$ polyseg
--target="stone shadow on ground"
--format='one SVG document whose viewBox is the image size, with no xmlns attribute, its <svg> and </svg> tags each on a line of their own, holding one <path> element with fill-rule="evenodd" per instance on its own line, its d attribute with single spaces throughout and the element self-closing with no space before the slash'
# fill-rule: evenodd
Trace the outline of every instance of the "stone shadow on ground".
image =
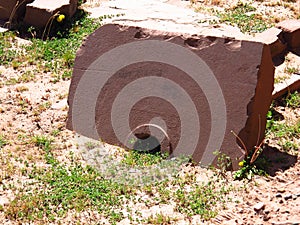
<svg viewBox="0 0 300 225">
<path fill-rule="evenodd" d="M 275 67 L 279 66 L 284 63 L 286 55 L 290 52 L 298 56 L 300 56 L 300 48 L 297 48 L 293 49 L 288 49 L 283 52 L 280 54 L 273 57 L 272 60 Z"/>
<path fill-rule="evenodd" d="M 286 170 L 293 166 L 297 161 L 297 156 L 292 155 L 281 151 L 275 147 L 270 146 L 266 144 L 263 148 L 263 152 L 262 152 L 260 157 L 267 159 L 268 163 L 267 169 L 266 167 L 265 170 L 270 176 L 275 176 L 277 172 Z"/>
<path fill-rule="evenodd" d="M 53 37 L 60 38 L 65 38 L 69 37 L 70 32 L 74 29 L 80 29 L 80 25 L 79 25 L 84 18 L 88 17 L 88 13 L 82 9 L 77 9 L 73 17 L 72 18 L 68 18 L 62 23 L 58 22 L 55 18 L 48 26 L 40 28 L 36 27 L 34 28 L 33 32 L 29 32 L 29 30 L 32 26 L 23 22 L 24 21 L 14 21 L 11 25 L 10 31 L 17 31 L 18 35 L 17 36 L 23 39 L 27 40 L 33 38 L 37 38 L 41 39 L 42 38 L 44 34 L 48 34 L 44 38 L 45 40 Z M 6 22 L 8 21 L 0 20 L 0 27 L 4 28 L 8 28 Z M 34 37 L 33 35 L 34 32 Z"/>
<path fill-rule="evenodd" d="M 292 50 L 291 51 L 292 53 L 298 56 L 300 56 L 300 47 Z"/>
</svg>

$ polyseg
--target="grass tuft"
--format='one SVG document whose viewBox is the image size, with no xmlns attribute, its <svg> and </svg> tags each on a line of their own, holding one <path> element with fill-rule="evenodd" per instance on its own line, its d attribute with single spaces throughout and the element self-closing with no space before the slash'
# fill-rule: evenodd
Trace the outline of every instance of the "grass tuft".
<svg viewBox="0 0 300 225">
<path fill-rule="evenodd" d="M 239 2 L 236 6 L 230 9 L 225 10 L 225 12 L 217 12 L 217 16 L 220 18 L 219 21 L 221 23 L 227 23 L 231 25 L 239 27 L 240 30 L 244 33 L 254 33 L 261 32 L 265 30 L 270 27 L 270 22 L 269 24 L 266 20 L 262 18 L 262 15 L 255 13 L 256 9 L 256 8 L 250 5 L 245 3 Z"/>
<path fill-rule="evenodd" d="M 28 192 L 24 191 L 17 196 L 11 203 L 6 211 L 6 214 L 8 218 L 24 221 L 32 221 L 47 218 L 51 221 L 57 216 L 62 217 L 70 210 L 74 209 L 78 212 L 84 211 L 86 208 L 90 207 L 113 221 L 118 221 L 123 218 L 123 214 L 114 209 L 121 203 L 121 198 L 122 193 L 126 192 L 127 189 L 109 180 L 102 179 L 96 171 L 89 167 L 84 167 L 75 164 L 69 167 L 66 167 L 62 165 L 52 166 L 50 171 L 36 170 L 33 174 L 29 175 L 40 183 L 38 184 L 43 188 L 34 188 Z"/>
</svg>

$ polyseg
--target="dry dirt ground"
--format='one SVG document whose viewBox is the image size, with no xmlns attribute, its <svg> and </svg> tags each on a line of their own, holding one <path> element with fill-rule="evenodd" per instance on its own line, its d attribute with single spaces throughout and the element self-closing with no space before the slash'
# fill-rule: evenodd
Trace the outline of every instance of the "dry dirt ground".
<svg viewBox="0 0 300 225">
<path fill-rule="evenodd" d="M 74 154 L 76 160 L 85 163 L 76 147 L 76 142 L 73 133 L 65 129 L 68 107 L 66 102 L 70 80 L 54 82 L 52 74 L 42 72 L 33 67 L 20 68 L 16 70 L 12 68 L 0 65 L 0 82 L 6 82 L 13 77 L 19 78 L 28 73 L 33 74 L 34 78 L 28 81 L 10 85 L 2 85 L 0 89 L 0 133 L 9 143 L 0 149 L 0 205 L 3 210 L 14 198 L 18 188 L 25 187 L 29 177 L 23 174 L 24 161 L 42 167 L 48 167 L 44 160 L 42 150 L 31 143 L 32 137 L 36 135 L 51 135 L 55 138 L 53 152 L 55 157 L 61 162 L 70 163 L 70 151 Z M 227 182 L 239 187 L 239 191 L 232 192 L 231 197 L 236 200 L 227 202 L 225 209 L 221 209 L 217 217 L 205 223 L 212 224 L 300 224 L 300 160 L 298 151 L 288 153 L 282 152 L 275 139 L 269 139 L 269 146 L 275 147 L 266 149 L 264 154 L 273 158 L 284 157 L 283 161 L 275 163 L 273 169 L 274 175 L 266 177 L 257 176 L 251 181 L 233 181 L 230 171 L 226 175 Z M 281 20 L 285 18 L 295 18 L 300 9 L 300 2 L 274 1 L 257 1 L 253 3 L 265 16 L 274 15 L 274 21 Z M 97 213 L 86 211 L 81 213 L 71 212 L 65 217 L 55 221 L 64 224 L 88 224 L 105 223 Z M 280 106 L 276 108 L 283 116 L 285 121 L 295 121 L 300 119 L 300 109 L 292 109 L 285 107 Z M 194 1 L 193 7 L 197 8 L 206 6 L 219 8 L 235 3 L 236 1 L 203 1 Z M 172 215 L 173 211 L 169 210 L 171 206 L 160 204 L 145 209 L 145 205 L 135 206 L 143 212 L 154 213 L 161 211 Z M 197 216 L 187 217 L 176 215 L 179 219 L 173 224 L 204 224 Z M 16 221 L 6 218 L 2 210 L 0 210 L 0 224 L 20 224 Z M 188 173 L 210 173 L 203 169 L 188 166 L 182 170 Z M 102 2 L 94 1 L 88 1 L 90 6 L 98 6 Z M 130 220 L 123 220 L 120 224 L 129 224 Z M 286 75 L 284 69 L 276 70 Z M 174 4 L 179 4 L 178 1 L 168 1 Z M 300 67 L 299 61 L 293 65 Z"/>
</svg>

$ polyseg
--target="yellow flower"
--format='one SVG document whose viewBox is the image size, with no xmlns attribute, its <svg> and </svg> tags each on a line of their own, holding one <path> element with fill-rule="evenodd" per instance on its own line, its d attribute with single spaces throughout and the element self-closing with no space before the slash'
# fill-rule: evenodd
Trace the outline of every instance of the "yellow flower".
<svg viewBox="0 0 300 225">
<path fill-rule="evenodd" d="M 243 167 L 244 165 L 244 161 L 240 161 L 239 164 L 240 167 Z"/>
<path fill-rule="evenodd" d="M 56 20 L 58 21 L 56 22 L 60 22 L 59 23 L 63 21 L 65 19 L 65 15 L 62 14 L 58 16 Z"/>
</svg>

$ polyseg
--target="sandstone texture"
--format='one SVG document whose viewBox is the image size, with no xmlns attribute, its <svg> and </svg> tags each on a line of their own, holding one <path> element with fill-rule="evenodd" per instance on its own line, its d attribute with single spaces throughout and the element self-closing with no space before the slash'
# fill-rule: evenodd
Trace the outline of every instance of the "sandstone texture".
<svg viewBox="0 0 300 225">
<path fill-rule="evenodd" d="M 287 44 L 284 39 L 282 30 L 274 27 L 271 28 L 261 33 L 256 34 L 255 38 L 266 44 L 270 46 L 270 49 L 272 58 L 275 58 L 284 56 L 287 52 Z"/>
<path fill-rule="evenodd" d="M 274 27 L 270 28 L 263 32 L 255 35 L 255 39 L 263 43 L 267 44 L 270 48 L 273 63 L 277 68 L 278 71 L 280 65 L 285 61 L 288 54 L 294 54 L 296 61 L 292 67 L 298 69 L 299 65 L 300 47 L 300 20 L 287 20 L 281 22 Z M 300 89 L 300 78 L 298 73 L 294 73 L 289 77 L 283 80 L 284 82 L 276 84 L 273 91 L 273 99 L 277 99 L 287 93 L 290 93 Z"/>
<path fill-rule="evenodd" d="M 246 40 L 247 39 L 253 39 L 253 36 L 242 34 L 237 27 L 230 26 L 223 24 L 216 25 L 217 29 L 210 29 L 215 27 L 208 22 L 210 21 L 217 20 L 217 17 L 195 12 L 195 11 L 186 6 L 190 3 L 187 1 L 165 1 L 155 0 L 151 1 L 143 0 L 138 1 L 132 0 L 123 1 L 121 0 L 115 0 L 113 1 L 107 1 L 101 2 L 100 6 L 87 9 L 92 18 L 104 17 L 107 18 L 102 21 L 105 23 L 111 23 L 129 26 L 135 26 L 144 27 L 155 30 L 160 30 L 168 32 L 172 32 L 177 31 L 183 33 L 192 33 L 210 35 L 220 37 L 224 36 Z M 107 15 L 115 15 L 112 17 L 105 17 Z"/>
<path fill-rule="evenodd" d="M 299 55 L 300 53 L 300 20 L 285 20 L 276 25 L 276 27 L 280 28 L 285 33 L 283 33 L 285 41 L 286 41 L 288 46 L 290 50 L 295 51 L 297 51 Z"/>
<path fill-rule="evenodd" d="M 41 28 L 46 26 L 52 16 L 56 13 L 60 13 L 66 15 L 67 17 L 71 17 L 75 14 L 77 7 L 78 0 L 53 0 L 49 1 L 45 0 L 36 0 L 30 4 L 27 4 L 26 8 L 26 12 L 24 20 L 25 23 Z"/>
<path fill-rule="evenodd" d="M 133 0 L 129 0 L 125 2 L 121 0 L 115 0 L 113 1 L 102 1 L 99 7 L 94 6 L 90 7 L 88 5 L 84 8 L 90 13 L 90 17 L 96 18 L 101 16 L 104 18 L 103 23 L 110 23 L 144 27 L 172 32 L 173 31 L 201 34 L 209 36 L 222 37 L 222 36 L 235 38 L 241 40 L 248 40 L 263 43 L 269 46 L 272 58 L 273 64 L 277 67 L 283 64 L 288 53 L 290 51 L 297 55 L 300 55 L 300 49 L 295 47 L 295 43 L 289 44 L 290 40 L 300 40 L 299 36 L 296 36 L 299 29 L 299 20 L 290 20 L 287 22 L 281 22 L 279 26 L 273 27 L 265 31 L 254 36 L 241 33 L 238 28 L 222 24 L 214 25 L 209 24 L 209 21 L 219 20 L 217 17 L 197 13 L 189 8 L 189 1 L 183 1 L 171 0 L 162 2 L 158 0 L 149 1 L 141 0 L 137 2 Z M 277 87 L 273 97 L 277 98 L 291 90 L 300 88 L 297 82 L 292 79 L 285 82 Z M 107 17 L 104 15 L 115 15 L 112 17 Z M 286 84 L 292 84 L 291 87 Z M 294 46 L 293 49 L 289 46 Z"/>
<path fill-rule="evenodd" d="M 283 83 L 276 85 L 273 92 L 273 99 L 277 99 L 284 95 L 284 94 L 288 93 L 292 93 L 300 89 L 300 81 L 299 74 L 293 74 L 293 75 Z"/>
<path fill-rule="evenodd" d="M 70 89 L 68 102 L 70 107 L 68 116 L 67 127 L 85 136 L 96 139 L 100 139 L 108 143 L 125 147 L 135 147 L 139 141 L 148 140 L 154 137 L 159 141 L 162 151 L 167 151 L 176 156 L 183 154 L 192 155 L 194 160 L 204 165 L 216 164 L 217 158 L 213 153 L 217 150 L 230 156 L 234 168 L 237 168 L 237 163 L 244 155 L 243 144 L 233 135 L 232 130 L 240 137 L 249 151 L 263 140 L 266 121 L 266 115 L 272 99 L 274 68 L 269 46 L 259 42 L 236 39 L 217 34 L 223 31 L 210 27 L 207 36 L 202 28 L 199 32 L 184 33 L 175 28 L 173 32 L 118 24 L 109 24 L 103 26 L 89 36 L 77 54 Z M 132 138 L 135 143 L 128 144 Z"/>
</svg>

